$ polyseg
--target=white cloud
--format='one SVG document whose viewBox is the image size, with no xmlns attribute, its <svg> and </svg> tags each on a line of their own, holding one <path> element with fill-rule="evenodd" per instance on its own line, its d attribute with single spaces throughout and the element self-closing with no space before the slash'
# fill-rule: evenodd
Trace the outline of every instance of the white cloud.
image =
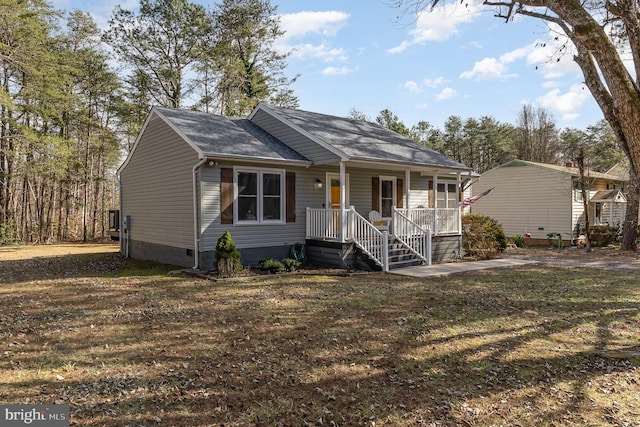
<svg viewBox="0 0 640 427">
<path fill-rule="evenodd" d="M 479 10 L 480 5 L 462 5 L 457 2 L 453 2 L 439 6 L 432 10 L 426 10 L 418 13 L 416 19 L 416 27 L 409 34 L 411 39 L 402 41 L 399 45 L 388 49 L 387 52 L 393 54 L 402 52 L 412 45 L 417 44 L 422 44 L 428 41 L 446 41 L 458 33 L 458 27 L 464 23 L 471 22 L 476 16 L 474 12 Z"/>
<path fill-rule="evenodd" d="M 436 88 L 442 85 L 446 80 L 442 77 L 438 77 L 434 79 L 432 79 L 428 78 L 423 80 L 423 83 L 427 86 L 431 88 Z"/>
<path fill-rule="evenodd" d="M 323 75 L 330 76 L 345 75 L 349 74 L 352 70 L 347 67 L 326 67 L 322 72 Z"/>
<path fill-rule="evenodd" d="M 485 58 L 480 61 L 476 62 L 472 70 L 461 73 L 459 78 L 482 80 L 489 80 L 502 79 L 510 77 L 513 77 L 513 75 L 506 74 L 507 68 L 504 62 L 499 59 L 493 58 Z"/>
<path fill-rule="evenodd" d="M 325 11 L 321 12 L 305 11 L 303 12 L 280 15 L 280 27 L 285 33 L 275 44 L 276 49 L 281 53 L 293 52 L 292 56 L 299 59 L 315 58 L 327 62 L 345 61 L 349 58 L 345 49 L 332 47 L 327 44 L 327 39 L 333 38 L 346 25 L 350 15 L 344 12 L 336 11 Z M 307 39 L 320 39 L 313 43 Z"/>
<path fill-rule="evenodd" d="M 338 11 L 305 11 L 302 12 L 279 15 L 281 29 L 285 30 L 284 39 L 301 38 L 313 33 L 321 35 L 325 37 L 335 37 L 339 30 L 345 26 L 350 14 Z"/>
<path fill-rule="evenodd" d="M 408 90 L 413 93 L 419 93 L 423 92 L 422 88 L 414 81 L 407 81 L 401 86 L 404 88 Z"/>
<path fill-rule="evenodd" d="M 552 90 L 537 99 L 537 102 L 543 107 L 557 112 L 561 114 L 564 120 L 570 120 L 575 119 L 578 115 L 577 111 L 591 95 L 584 85 L 580 84 L 575 84 L 570 87 L 568 92 L 562 94 L 558 88 Z"/>
<path fill-rule="evenodd" d="M 292 57 L 303 60 L 309 58 L 319 59 L 324 62 L 337 62 L 346 61 L 348 58 L 347 52 L 343 49 L 337 48 L 332 48 L 324 44 L 320 44 L 316 45 L 308 43 L 293 46 L 289 46 Z"/>
<path fill-rule="evenodd" d="M 546 80 L 542 85 L 543 88 L 548 89 L 555 88 L 560 86 L 560 82 L 556 81 L 557 80 Z"/>
<path fill-rule="evenodd" d="M 439 101 L 450 99 L 451 99 L 457 96 L 457 91 L 452 88 L 448 87 L 443 89 L 440 93 L 436 95 L 436 99 Z"/>
</svg>

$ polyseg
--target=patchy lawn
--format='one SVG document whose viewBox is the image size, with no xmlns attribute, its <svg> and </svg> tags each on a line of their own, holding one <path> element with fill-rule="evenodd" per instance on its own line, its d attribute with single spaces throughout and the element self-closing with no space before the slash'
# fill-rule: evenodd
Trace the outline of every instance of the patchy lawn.
<svg viewBox="0 0 640 427">
<path fill-rule="evenodd" d="M 124 262 L 111 244 L 99 250 L 9 258 L 0 250 L 0 403 L 60 403 L 70 405 L 72 425 L 95 426 L 160 425 L 164 426 L 329 425 L 397 425 L 637 426 L 640 415 L 640 277 L 636 274 L 570 267 L 532 267 L 475 272 L 448 278 L 420 280 L 378 273 L 348 276 L 289 276 L 264 280 L 215 282 L 167 274 L 173 267 L 141 262 Z"/>
</svg>

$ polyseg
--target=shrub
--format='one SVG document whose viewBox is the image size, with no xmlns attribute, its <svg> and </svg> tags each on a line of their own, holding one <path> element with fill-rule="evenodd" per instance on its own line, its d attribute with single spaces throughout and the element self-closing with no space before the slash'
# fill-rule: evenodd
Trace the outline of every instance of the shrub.
<svg viewBox="0 0 640 427">
<path fill-rule="evenodd" d="M 462 229 L 463 227 L 462 241 L 463 249 L 468 256 L 475 257 L 481 259 L 489 259 L 494 257 L 506 249 L 507 241 L 503 228 L 497 221 L 487 216 L 478 214 L 465 214 L 462 219 Z"/>
<path fill-rule="evenodd" d="M 517 235 L 512 237 L 513 242 L 517 248 L 522 248 L 526 246 L 526 241 L 525 237 L 520 235 Z"/>
<path fill-rule="evenodd" d="M 300 267 L 301 263 L 301 262 L 296 259 L 290 258 L 286 258 L 281 261 L 281 262 L 286 270 L 290 272 L 295 271 Z"/>
<path fill-rule="evenodd" d="M 616 240 L 618 232 L 618 228 L 616 227 L 605 226 L 599 225 L 601 226 L 594 226 L 590 227 L 590 238 L 593 246 L 607 246 Z"/>
<path fill-rule="evenodd" d="M 216 245 L 215 254 L 216 265 L 218 270 L 221 275 L 226 276 L 232 275 L 236 272 L 242 270 L 243 266 L 241 260 L 241 254 L 236 248 L 235 243 L 228 229 L 218 240 Z"/>
<path fill-rule="evenodd" d="M 285 267 L 282 262 L 279 261 L 274 259 L 268 258 L 270 259 L 261 259 L 259 262 L 261 266 L 264 270 L 266 270 L 272 274 L 274 274 L 284 270 Z"/>
</svg>

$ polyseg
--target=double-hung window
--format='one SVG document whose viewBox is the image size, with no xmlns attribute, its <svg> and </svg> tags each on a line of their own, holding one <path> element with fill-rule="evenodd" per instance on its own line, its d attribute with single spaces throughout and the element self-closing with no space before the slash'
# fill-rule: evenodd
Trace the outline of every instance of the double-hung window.
<svg viewBox="0 0 640 427">
<path fill-rule="evenodd" d="M 234 174 L 236 192 L 234 212 L 237 214 L 234 222 L 241 223 L 284 223 L 284 214 L 285 174 L 283 170 L 238 168 Z"/>
<path fill-rule="evenodd" d="M 439 182 L 437 186 L 437 199 L 436 208 L 456 208 L 458 199 L 457 186 L 455 183 L 447 183 Z"/>
</svg>

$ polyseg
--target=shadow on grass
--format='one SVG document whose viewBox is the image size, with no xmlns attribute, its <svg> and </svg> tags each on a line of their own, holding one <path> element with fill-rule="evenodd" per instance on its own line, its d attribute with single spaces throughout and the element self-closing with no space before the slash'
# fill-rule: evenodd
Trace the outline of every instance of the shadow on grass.
<svg viewBox="0 0 640 427">
<path fill-rule="evenodd" d="M 56 282 L 59 292 L 51 293 L 47 285 L 9 293 L 14 299 L 1 318 L 6 340 L 14 342 L 0 372 L 10 383 L 0 387 L 0 399 L 11 403 L 56 401 L 71 405 L 72 420 L 79 425 L 121 425 L 142 424 L 185 425 L 406 425 L 425 424 L 446 425 L 600 425 L 632 423 L 640 411 L 637 337 L 640 331 L 639 280 L 620 274 L 557 268 L 523 268 L 507 271 L 481 272 L 448 279 L 420 280 L 377 274 L 348 277 L 290 277 L 248 282 L 216 283 L 184 277 L 166 277 L 164 267 L 141 265 L 106 278 L 62 279 Z"/>
</svg>

